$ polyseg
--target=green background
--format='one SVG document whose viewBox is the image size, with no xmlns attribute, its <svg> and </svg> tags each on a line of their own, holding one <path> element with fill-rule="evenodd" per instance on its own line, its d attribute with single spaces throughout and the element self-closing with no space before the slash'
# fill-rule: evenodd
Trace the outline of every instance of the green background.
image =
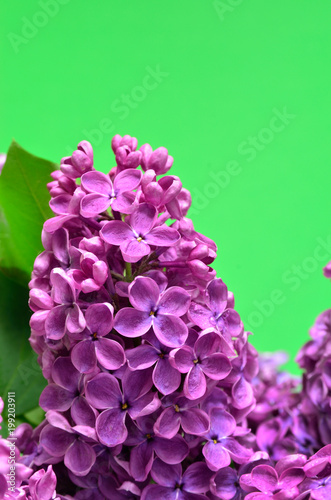
<svg viewBox="0 0 331 500">
<path fill-rule="evenodd" d="M 193 193 L 193 216 L 196 229 L 214 239 L 220 249 L 215 269 L 235 294 L 237 309 L 254 332 L 253 343 L 260 350 L 287 349 L 293 359 L 316 315 L 330 305 L 330 285 L 320 270 L 331 257 L 331 230 L 329 221 L 331 93 L 330 84 L 331 4 L 323 0 L 279 0 L 273 3 L 263 0 L 187 1 L 88 1 L 80 0 L 20 1 L 14 0 L 1 9 L 1 93 L 0 150 L 6 151 L 13 137 L 26 149 L 37 155 L 57 162 L 72 151 L 80 140 L 87 139 L 93 143 L 97 168 L 108 170 L 115 163 L 109 144 L 114 133 L 135 135 L 141 144 L 148 142 L 154 147 L 166 146 L 175 159 L 173 171 Z M 287 113 L 282 122 L 276 115 Z M 293 361 L 288 365 L 292 371 L 296 369 Z"/>
</svg>

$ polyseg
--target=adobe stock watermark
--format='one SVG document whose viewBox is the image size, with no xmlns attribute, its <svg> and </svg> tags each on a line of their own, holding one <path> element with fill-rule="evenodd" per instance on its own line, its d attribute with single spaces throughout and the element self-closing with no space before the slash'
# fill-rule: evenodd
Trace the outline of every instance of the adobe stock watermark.
<svg viewBox="0 0 331 500">
<path fill-rule="evenodd" d="M 273 108 L 271 117 L 267 125 L 259 130 L 256 135 L 249 136 L 238 145 L 237 152 L 240 156 L 244 157 L 247 163 L 251 162 L 276 139 L 276 137 L 284 131 L 296 117 L 296 115 L 289 113 L 286 106 L 281 110 L 277 108 Z M 192 197 L 195 204 L 190 210 L 190 215 L 197 215 L 208 206 L 211 200 L 219 196 L 220 192 L 228 186 L 233 178 L 238 176 L 243 170 L 243 166 L 240 160 L 233 159 L 227 162 L 224 168 L 217 171 L 212 170 L 208 172 L 209 181 L 204 184 L 202 188 L 194 188 L 192 191 Z"/>
<path fill-rule="evenodd" d="M 22 46 L 26 45 L 31 39 L 35 38 L 39 31 L 47 25 L 50 19 L 55 17 L 59 13 L 61 6 L 68 4 L 71 0 L 39 0 L 38 4 L 40 9 L 35 12 L 31 18 L 23 17 L 21 18 L 22 24 L 20 34 L 12 32 L 8 33 L 7 37 L 15 53 L 17 54 Z"/>
<path fill-rule="evenodd" d="M 165 79 L 169 77 L 169 73 L 162 70 L 159 65 L 153 66 L 155 67 L 146 66 L 144 75 L 141 81 L 141 83 L 135 86 L 127 93 L 123 93 L 117 98 L 112 101 L 110 108 L 112 115 L 101 119 L 93 129 L 82 129 L 82 137 L 92 143 L 94 147 L 100 145 L 103 141 L 105 136 L 109 136 L 116 131 L 116 124 L 115 126 L 116 117 L 121 121 L 126 119 L 133 110 L 137 109 L 140 104 L 147 98 L 150 93 L 154 91 L 162 84 Z M 68 155 L 72 155 L 72 148 L 69 146 L 65 147 Z"/>
<path fill-rule="evenodd" d="M 307 280 L 315 272 L 328 262 L 331 258 L 331 234 L 324 238 L 318 236 L 317 243 L 311 255 L 306 257 L 298 264 L 294 264 L 288 269 L 282 273 L 281 279 L 286 288 L 285 291 L 277 288 L 272 290 L 267 298 L 253 302 L 254 310 L 250 312 L 245 323 L 246 329 L 251 330 L 262 326 L 263 322 L 273 314 L 277 308 L 285 302 L 289 296 L 288 292 L 294 292 L 299 289 L 303 281 Z"/>
<path fill-rule="evenodd" d="M 213 5 L 214 8 L 220 20 L 223 21 L 228 14 L 233 12 L 236 8 L 242 4 L 244 0 L 214 0 Z"/>
<path fill-rule="evenodd" d="M 15 392 L 8 392 L 7 399 L 7 413 L 8 431 L 8 435 L 7 439 L 9 450 L 8 463 L 8 467 L 9 471 L 6 476 L 8 488 L 8 491 L 15 492 L 16 486 L 16 451 L 15 442 L 17 438 L 14 435 L 16 427 L 16 397 Z"/>
</svg>

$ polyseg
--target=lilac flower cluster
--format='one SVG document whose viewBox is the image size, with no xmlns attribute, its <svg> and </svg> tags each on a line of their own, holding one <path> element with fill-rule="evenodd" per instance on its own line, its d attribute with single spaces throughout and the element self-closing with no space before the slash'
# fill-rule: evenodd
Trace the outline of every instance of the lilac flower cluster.
<svg viewBox="0 0 331 500">
<path fill-rule="evenodd" d="M 245 417 L 256 404 L 251 383 L 258 370 L 257 353 L 248 343 L 240 317 L 234 309 L 234 299 L 221 279 L 217 279 L 211 265 L 216 256 L 216 244 L 195 230 L 192 221 L 186 217 L 191 201 L 189 192 L 183 188 L 178 177 L 167 174 L 173 160 L 164 147 L 154 150 L 147 144 L 137 150 L 137 140 L 129 136 L 115 136 L 112 142 L 117 164 L 108 175 L 94 170 L 92 146 L 84 140 L 72 155 L 63 159 L 59 170 L 52 174 L 53 180 L 48 186 L 55 217 L 45 222 L 42 239 L 45 250 L 36 260 L 30 284 L 31 330 L 31 345 L 38 354 L 41 367 L 48 384 L 40 396 L 40 405 L 46 412 L 46 419 L 38 437 L 38 461 L 42 455 L 45 464 L 61 464 L 76 487 L 76 497 L 111 498 L 151 498 L 150 485 L 151 479 L 163 489 L 164 478 L 155 479 L 156 469 L 177 471 L 177 483 L 191 476 L 193 483 L 200 473 L 202 483 L 195 485 L 197 496 L 208 492 L 210 479 L 217 471 L 233 463 L 240 464 L 247 462 L 254 452 L 255 440 L 247 427 Z M 108 496 L 107 489 L 117 492 Z"/>
<path fill-rule="evenodd" d="M 326 317 L 319 321 L 314 340 L 303 348 L 298 362 L 306 369 L 302 391 L 297 380 L 277 370 L 282 357 L 260 358 L 248 340 L 249 335 L 234 307 L 234 296 L 211 267 L 218 251 L 214 242 L 196 231 L 187 213 L 191 203 L 190 193 L 183 187 L 179 178 L 168 174 L 174 160 L 165 148 L 152 149 L 148 143 L 138 148 L 134 137 L 116 135 L 111 142 L 117 165 L 106 175 L 94 169 L 92 145 L 83 140 L 70 157 L 64 158 L 48 185 L 54 217 L 45 222 L 42 234 L 44 250 L 36 259 L 30 284 L 31 330 L 30 342 L 48 383 L 40 397 L 40 405 L 46 413 L 45 420 L 35 429 L 24 423 L 16 430 L 17 459 L 25 472 L 17 478 L 16 493 L 10 493 L 3 487 L 0 498 L 24 498 L 33 500 L 64 499 L 159 500 L 322 499 L 331 498 L 330 402 L 330 334 Z"/>
</svg>

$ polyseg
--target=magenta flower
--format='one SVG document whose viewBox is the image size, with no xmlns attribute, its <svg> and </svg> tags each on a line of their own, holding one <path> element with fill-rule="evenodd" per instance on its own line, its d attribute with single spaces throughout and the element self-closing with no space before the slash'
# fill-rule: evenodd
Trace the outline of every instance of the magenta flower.
<svg viewBox="0 0 331 500">
<path fill-rule="evenodd" d="M 165 437 L 170 440 L 172 438 L 179 432 L 180 426 L 185 433 L 197 436 L 203 436 L 210 430 L 210 420 L 208 414 L 204 411 L 196 407 L 196 401 L 191 401 L 177 393 L 162 399 L 162 407 L 165 408 L 156 421 L 154 426 L 154 430 L 157 435 Z"/>
<path fill-rule="evenodd" d="M 55 490 L 57 481 L 56 476 L 52 468 L 52 465 L 49 465 L 46 471 L 44 469 L 40 469 L 32 475 L 29 479 L 29 492 L 31 496 L 30 498 L 38 500 L 49 500 L 56 497 L 56 493 Z"/>
<path fill-rule="evenodd" d="M 189 466 L 182 475 L 182 465 L 170 465 L 163 463 L 159 458 L 154 461 L 151 473 L 152 477 L 156 484 L 150 485 L 145 488 L 142 493 L 141 500 L 153 500 L 157 499 L 172 500 L 203 500 L 207 498 L 202 494 L 209 490 L 209 484 L 212 474 L 204 463 L 200 462 L 196 462 Z"/>
<path fill-rule="evenodd" d="M 54 383 L 49 383 L 44 389 L 41 394 L 39 402 L 40 406 L 46 411 L 50 410 L 65 411 L 71 408 L 74 401 L 80 394 L 82 392 L 81 375 L 72 364 L 70 358 L 59 356 L 53 363 L 51 374 Z"/>
<path fill-rule="evenodd" d="M 167 464 L 179 464 L 186 458 L 189 452 L 188 445 L 181 435 L 177 435 L 170 439 L 155 435 L 153 428 L 153 420 L 149 417 L 142 417 L 137 419 L 136 425 L 129 426 L 129 434 L 125 444 L 128 446 L 133 446 L 130 457 L 130 473 L 135 480 L 141 482 L 145 481 L 152 467 L 155 453 L 161 460 Z"/>
<path fill-rule="evenodd" d="M 51 172 L 51 176 L 54 180 L 47 184 L 47 188 L 49 191 L 52 198 L 56 197 L 56 196 L 64 194 L 68 194 L 72 195 L 77 187 L 76 183 L 74 179 L 69 177 L 58 170 Z"/>
<path fill-rule="evenodd" d="M 107 279 L 108 275 L 108 268 L 107 264 L 103 261 L 98 259 L 93 253 L 88 252 L 84 252 L 80 261 L 80 265 L 81 269 L 74 269 L 70 274 L 74 280 L 76 285 L 77 289 L 81 289 L 83 293 L 87 293 L 99 290 L 104 284 Z"/>
<path fill-rule="evenodd" d="M 236 422 L 232 415 L 220 408 L 213 408 L 210 413 L 211 428 L 210 429 L 206 436 L 207 442 L 204 446 L 202 451 L 208 465 L 211 470 L 216 471 L 231 464 L 231 459 L 235 462 L 241 464 L 246 462 L 254 452 L 240 444 L 234 436 L 236 431 Z"/>
<path fill-rule="evenodd" d="M 228 298 L 228 292 L 227 287 L 221 279 L 214 279 L 207 285 L 207 295 L 206 304 L 202 304 L 194 302 L 191 305 L 189 312 L 190 319 L 201 328 L 205 329 L 209 327 L 216 327 L 223 334 L 228 333 L 228 337 L 237 336 L 241 333 L 243 327 L 238 313 L 234 310 L 230 308 L 227 308 Z"/>
<path fill-rule="evenodd" d="M 100 233 L 106 243 L 119 246 L 125 260 L 133 263 L 138 261 L 143 257 L 151 253 L 151 246 L 169 247 L 175 244 L 179 239 L 180 235 L 176 230 L 163 224 L 159 226 L 157 225 L 158 213 L 155 207 L 151 204 L 143 203 L 136 208 L 129 217 L 129 223 L 116 220 L 106 223 L 103 227 Z"/>
<path fill-rule="evenodd" d="M 222 498 L 222 500 L 239 500 L 241 497 L 241 489 L 239 483 L 239 479 L 237 471 L 230 467 L 226 467 L 219 470 L 212 480 L 211 485 L 211 492 L 218 498 Z"/>
<path fill-rule="evenodd" d="M 141 186 L 145 201 L 152 204 L 157 207 L 170 204 L 179 194 L 182 188 L 182 184 L 179 178 L 175 176 L 165 176 L 157 180 L 156 175 L 154 170 L 147 170 L 142 179 Z"/>
<path fill-rule="evenodd" d="M 218 333 L 214 332 L 201 334 L 195 343 L 194 348 L 186 345 L 178 349 L 173 350 L 170 355 L 174 365 L 181 373 L 187 373 L 184 384 L 183 391 L 185 396 L 189 399 L 198 399 L 206 393 L 207 387 L 207 381 L 206 376 L 214 380 L 222 380 L 231 372 L 231 364 L 227 356 L 218 351 L 221 345 L 221 339 Z"/>
<path fill-rule="evenodd" d="M 50 233 L 54 233 L 57 229 L 61 228 L 65 224 L 69 222 L 78 222 L 80 215 L 80 205 L 81 199 L 87 194 L 78 186 L 73 194 L 74 195 L 65 194 L 57 196 L 50 201 L 50 206 L 53 211 L 57 216 L 50 219 L 46 220 L 43 227 L 46 232 Z"/>
<path fill-rule="evenodd" d="M 138 142 L 136 138 L 129 135 L 126 135 L 122 137 L 118 134 L 113 137 L 111 144 L 113 150 L 115 154 L 117 166 L 117 171 L 130 168 L 134 169 L 138 167 L 141 161 L 142 153 L 136 150 Z"/>
<path fill-rule="evenodd" d="M 54 411 L 50 411 L 45 415 L 49 423 L 42 430 L 40 436 L 40 444 L 51 456 L 59 458 L 64 458 L 64 463 L 68 469 L 78 476 L 85 476 L 91 469 L 95 462 L 96 456 L 93 446 L 96 442 L 96 437 L 95 430 L 89 426 L 79 425 L 72 427 L 64 416 Z"/>
<path fill-rule="evenodd" d="M 127 169 L 117 174 L 113 183 L 109 176 L 97 171 L 88 172 L 82 176 L 81 182 L 83 188 L 89 193 L 81 200 L 81 214 L 85 217 L 94 217 L 108 209 L 110 205 L 113 210 L 125 213 L 130 213 L 135 199 L 135 195 L 132 191 L 136 189 L 140 182 L 142 175 L 141 171 L 133 169 Z"/>
<path fill-rule="evenodd" d="M 153 151 L 152 147 L 148 144 L 145 144 L 140 147 L 140 152 L 142 153 L 141 164 L 144 171 L 150 170 L 148 169 L 154 170 L 156 175 L 160 175 L 166 173 L 171 167 L 173 163 L 173 157 L 168 154 L 168 150 L 164 147 L 160 147 Z"/>
<path fill-rule="evenodd" d="M 160 295 L 160 289 L 153 279 L 146 277 L 139 277 L 129 286 L 129 299 L 134 308 L 124 308 L 119 311 L 115 317 L 114 328 L 120 333 L 126 337 L 139 337 L 145 334 L 152 326 L 158 340 L 164 345 L 168 347 L 177 347 L 182 346 L 186 339 L 188 334 L 188 330 L 186 324 L 179 318 L 187 312 L 190 302 L 190 295 L 186 291 L 179 287 L 170 287 Z"/>
<path fill-rule="evenodd" d="M 170 348 L 162 345 L 154 335 L 150 335 L 148 339 L 149 343 L 145 343 L 133 349 L 126 350 L 126 355 L 129 368 L 133 370 L 143 370 L 154 365 L 153 376 L 153 382 L 156 388 L 164 395 L 170 394 L 177 390 L 181 381 L 181 376 L 178 370 L 171 365 L 169 361 L 169 356 Z"/>
<path fill-rule="evenodd" d="M 70 157 L 66 157 L 62 158 L 60 167 L 62 172 L 67 176 L 74 179 L 80 177 L 84 173 L 92 169 L 93 165 L 93 150 L 91 144 L 87 141 L 83 140 L 78 144 L 77 148 Z"/>
<path fill-rule="evenodd" d="M 75 337 L 81 339 L 73 348 L 71 352 L 71 359 L 73 364 L 80 373 L 90 373 L 94 371 L 98 361 L 103 368 L 110 370 L 115 370 L 121 367 L 125 362 L 125 354 L 122 346 L 114 340 L 106 337 L 111 332 L 113 323 L 113 306 L 108 303 L 101 303 L 97 304 L 93 304 L 86 309 L 85 317 L 87 328 Z"/>
<path fill-rule="evenodd" d="M 289 500 L 297 498 L 299 492 L 297 486 L 304 480 L 305 475 L 301 467 L 286 468 L 279 476 L 276 469 L 269 465 L 257 465 L 251 472 L 249 484 L 259 492 L 250 492 L 246 497 L 246 500 L 261 500 L 269 498 L 276 500 Z"/>
<path fill-rule="evenodd" d="M 73 333 L 81 332 L 85 328 L 86 324 L 84 316 L 78 305 L 76 303 L 76 297 L 75 288 L 73 282 L 61 268 L 56 268 L 51 271 L 50 280 L 52 287 L 52 297 L 54 301 L 58 305 L 51 309 L 45 321 L 45 327 L 46 335 L 51 339 L 58 340 L 62 338 L 66 332 Z"/>
<path fill-rule="evenodd" d="M 125 423 L 127 414 L 133 419 L 152 413 L 160 406 L 160 402 L 156 393 L 150 392 L 152 385 L 151 371 L 141 371 L 131 372 L 127 370 L 122 379 L 122 392 L 117 380 L 114 376 L 107 373 L 100 373 L 87 383 L 86 390 L 86 396 L 89 403 L 95 408 L 103 410 L 98 417 L 96 423 L 96 431 L 101 443 L 109 447 L 113 447 L 124 442 L 128 436 L 128 432 Z"/>
</svg>

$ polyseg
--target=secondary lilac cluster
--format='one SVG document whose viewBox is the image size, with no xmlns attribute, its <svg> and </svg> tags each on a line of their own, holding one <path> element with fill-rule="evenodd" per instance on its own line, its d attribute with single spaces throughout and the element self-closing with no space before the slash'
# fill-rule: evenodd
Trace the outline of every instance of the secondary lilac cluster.
<svg viewBox="0 0 331 500">
<path fill-rule="evenodd" d="M 168 174 L 174 160 L 165 148 L 152 149 L 148 143 L 137 149 L 137 139 L 118 135 L 111 140 L 116 164 L 107 175 L 94 169 L 92 145 L 83 140 L 70 157 L 65 157 L 48 185 L 54 217 L 45 222 L 42 237 L 44 250 L 36 259 L 30 284 L 31 330 L 30 344 L 35 351 L 47 384 L 40 397 L 40 405 L 46 413 L 45 420 L 35 429 L 24 423 L 16 431 L 17 460 L 26 472 L 17 481 L 15 494 L 3 488 L 1 497 L 37 500 L 62 499 L 160 500 L 325 499 L 331 498 L 330 380 L 331 374 L 329 312 L 319 318 L 312 332 L 313 340 L 300 352 L 299 363 L 305 370 L 303 388 L 296 378 L 279 372 L 278 367 L 283 361 L 283 355 L 258 357 L 234 305 L 233 295 L 211 267 L 218 251 L 214 242 L 196 231 L 187 215 L 192 199 L 178 177 Z"/>
<path fill-rule="evenodd" d="M 329 309 L 319 315 L 310 331 L 311 339 L 301 349 L 297 357 L 297 361 L 300 367 L 304 369 L 303 382 L 303 396 L 300 411 L 305 417 L 307 421 L 311 422 L 317 442 L 321 445 L 326 445 L 331 443 L 331 310 Z M 330 277 L 329 271 L 331 268 L 331 262 L 324 269 L 324 273 L 326 277 Z"/>
</svg>

